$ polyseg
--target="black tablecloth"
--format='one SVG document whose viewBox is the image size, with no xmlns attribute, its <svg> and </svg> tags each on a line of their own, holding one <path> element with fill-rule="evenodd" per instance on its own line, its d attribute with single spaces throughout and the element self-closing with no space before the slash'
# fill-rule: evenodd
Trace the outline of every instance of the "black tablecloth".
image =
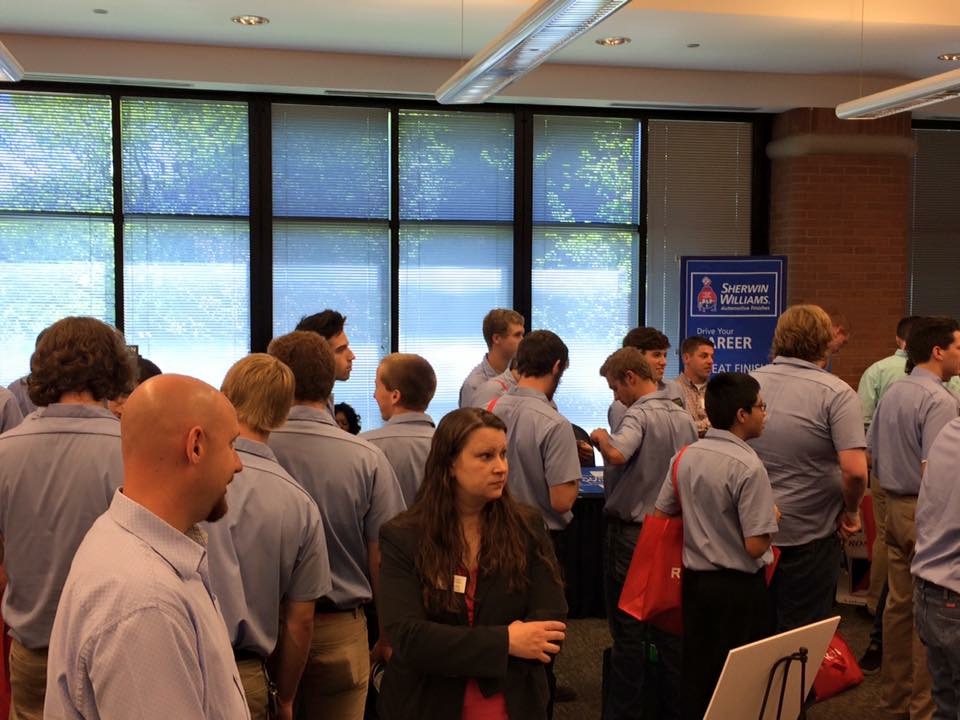
<svg viewBox="0 0 960 720">
<path fill-rule="evenodd" d="M 604 500 L 602 493 L 582 493 L 574 505 L 573 512 L 574 519 L 565 531 L 559 559 L 566 584 L 566 596 L 570 618 L 595 617 L 605 617 L 603 589 L 602 551 L 603 529 L 602 511 Z"/>
</svg>

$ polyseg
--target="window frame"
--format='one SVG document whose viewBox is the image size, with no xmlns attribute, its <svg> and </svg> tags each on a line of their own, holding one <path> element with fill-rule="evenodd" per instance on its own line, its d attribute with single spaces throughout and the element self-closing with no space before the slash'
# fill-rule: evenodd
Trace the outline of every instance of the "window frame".
<svg viewBox="0 0 960 720">
<path fill-rule="evenodd" d="M 390 113 L 390 215 L 389 219 L 390 295 L 390 348 L 394 353 L 399 346 L 399 110 L 427 110 L 506 113 L 514 115 L 514 229 L 513 308 L 528 318 L 532 318 L 533 164 L 533 115 L 557 115 L 630 118 L 641 122 L 639 189 L 639 272 L 645 273 L 647 238 L 645 222 L 647 197 L 647 119 L 684 119 L 750 122 L 753 127 L 753 153 L 751 255 L 763 255 L 769 252 L 769 197 L 770 165 L 763 150 L 771 138 L 774 115 L 767 113 L 735 113 L 673 109 L 655 110 L 637 107 L 585 107 L 500 103 L 496 102 L 475 106 L 446 106 L 424 100 L 302 95 L 290 93 L 222 91 L 127 85 L 105 85 L 30 80 L 18 83 L 14 91 L 110 96 L 113 120 L 115 309 L 116 327 L 124 329 L 123 266 L 122 151 L 120 129 L 120 99 L 126 97 L 247 102 L 249 130 L 250 320 L 250 351 L 264 351 L 272 337 L 273 315 L 272 259 L 273 255 L 272 146 L 272 104 L 283 104 L 381 107 Z M 643 282 L 637 292 L 637 318 L 646 316 Z"/>
</svg>

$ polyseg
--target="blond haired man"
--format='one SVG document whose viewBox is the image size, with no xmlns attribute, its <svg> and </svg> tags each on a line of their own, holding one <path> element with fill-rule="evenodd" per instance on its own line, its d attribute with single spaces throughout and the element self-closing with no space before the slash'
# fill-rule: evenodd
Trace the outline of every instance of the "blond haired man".
<svg viewBox="0 0 960 720">
<path fill-rule="evenodd" d="M 266 442 L 272 429 L 282 425 L 293 402 L 294 376 L 289 368 L 272 356 L 257 352 L 234 363 L 224 378 L 222 390 L 237 412 L 241 432 L 235 446 L 244 468 L 235 477 L 227 492 L 228 514 L 218 523 L 207 524 L 212 588 L 219 599 L 253 720 L 266 720 L 268 705 L 268 676 L 275 683 L 277 716 L 281 720 L 292 720 L 294 698 L 305 666 L 313 630 L 315 601 L 329 592 L 332 584 L 321 513 L 311 497 L 279 464 Z"/>
<path fill-rule="evenodd" d="M 787 309 L 778 320 L 772 347 L 773 362 L 750 373 L 758 380 L 769 412 L 763 434 L 749 442 L 767 469 L 774 495 L 782 516 L 774 542 L 783 552 L 770 589 L 777 614 L 778 633 L 824 619 L 831 614 L 839 571 L 841 550 L 838 534 L 845 537 L 860 530 L 859 506 L 867 483 L 866 444 L 859 399 L 850 386 L 822 368 L 834 336 L 829 315 L 817 305 L 796 305 Z"/>
</svg>

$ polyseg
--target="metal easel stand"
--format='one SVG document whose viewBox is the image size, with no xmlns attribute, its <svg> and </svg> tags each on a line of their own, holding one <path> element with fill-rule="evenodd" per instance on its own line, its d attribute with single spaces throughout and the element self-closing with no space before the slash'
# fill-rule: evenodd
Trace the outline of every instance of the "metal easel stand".
<svg viewBox="0 0 960 720">
<path fill-rule="evenodd" d="M 776 661 L 771 668 L 758 720 L 764 720 L 769 697 L 774 681 L 775 673 L 781 664 L 786 665 L 781 679 L 776 720 L 781 720 L 784 700 L 790 667 L 795 660 L 800 663 L 800 713 L 797 720 L 805 720 L 806 716 L 804 688 L 805 684 L 806 668 L 808 657 L 808 649 L 802 646 L 798 651 L 788 656 L 783 657 Z"/>
</svg>

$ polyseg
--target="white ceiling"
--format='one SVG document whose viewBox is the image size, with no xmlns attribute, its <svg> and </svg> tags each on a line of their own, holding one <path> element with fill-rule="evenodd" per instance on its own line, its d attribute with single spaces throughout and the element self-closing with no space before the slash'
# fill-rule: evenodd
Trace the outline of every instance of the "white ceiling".
<svg viewBox="0 0 960 720">
<path fill-rule="evenodd" d="M 919 78 L 958 67 L 936 60 L 938 52 L 960 52 L 960 3 L 953 0 L 805 0 L 636 0 L 560 53 L 548 63 L 709 72 L 804 74 L 822 76 L 874 76 L 889 79 Z M 21 58 L 18 48 L 26 45 L 23 35 L 142 41 L 266 49 L 443 59 L 458 62 L 474 54 L 528 8 L 530 0 L 163 0 L 5 0 L 1 37 L 30 72 L 37 69 L 37 77 L 55 74 L 39 60 L 31 67 L 29 50 Z M 228 19 L 239 13 L 266 15 L 272 22 L 264 27 L 241 27 Z M 597 47 L 593 40 L 612 34 L 632 37 L 630 45 L 612 48 Z M 64 67 L 59 72 L 69 75 L 77 69 Z M 116 77 L 130 77 L 118 66 Z M 94 14 L 96 7 L 106 9 L 108 14 Z M 858 88 L 852 87 L 846 94 L 856 96 Z M 686 48 L 687 43 L 700 43 L 699 48 Z M 5 39 L 13 33 L 21 43 Z"/>
</svg>

